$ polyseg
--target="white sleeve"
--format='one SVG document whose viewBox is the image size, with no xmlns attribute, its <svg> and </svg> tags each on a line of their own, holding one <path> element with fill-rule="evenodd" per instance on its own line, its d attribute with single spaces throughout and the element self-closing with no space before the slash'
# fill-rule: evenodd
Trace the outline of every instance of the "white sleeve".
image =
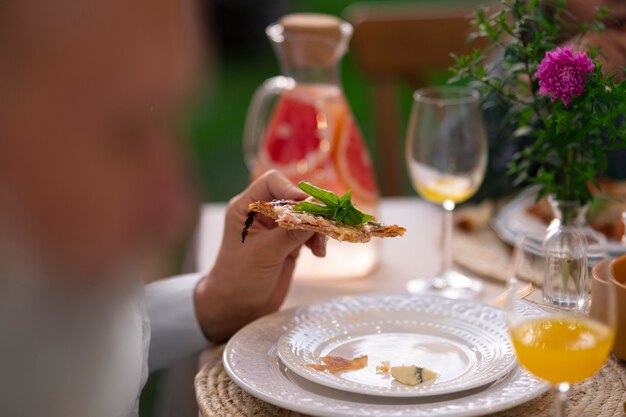
<svg viewBox="0 0 626 417">
<path fill-rule="evenodd" d="M 208 342 L 201 329 L 196 317 L 193 297 L 195 288 L 203 274 L 197 273 L 178 276 L 148 284 L 145 288 L 146 307 L 151 327 L 151 338 L 148 361 L 150 372 L 154 371 L 167 366 L 187 355 L 198 352 L 207 346 Z"/>
</svg>

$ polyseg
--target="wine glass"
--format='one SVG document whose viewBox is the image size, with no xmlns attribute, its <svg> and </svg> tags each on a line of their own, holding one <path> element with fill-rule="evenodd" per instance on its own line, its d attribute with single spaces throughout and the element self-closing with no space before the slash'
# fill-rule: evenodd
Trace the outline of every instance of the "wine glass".
<svg viewBox="0 0 626 417">
<path fill-rule="evenodd" d="M 539 274 L 545 279 L 549 275 L 573 278 L 575 274 L 583 275 L 588 273 L 586 265 L 587 245 L 584 235 L 574 228 L 568 228 L 563 231 L 564 238 L 570 240 L 565 247 L 544 241 L 540 247 L 541 252 L 537 251 L 537 239 L 525 236 L 517 240 L 514 252 L 512 272 L 509 279 L 506 308 L 509 331 L 520 365 L 533 375 L 552 384 L 555 402 L 555 416 L 565 417 L 565 406 L 570 385 L 590 377 L 600 369 L 611 352 L 616 332 L 616 289 L 607 287 L 601 314 L 590 315 L 587 304 L 582 302 L 557 306 L 545 304 L 534 307 L 518 296 L 517 289 L 529 278 L 534 279 Z M 563 291 L 571 291 L 568 295 L 573 299 L 581 294 L 573 287 L 565 286 Z"/>
<path fill-rule="evenodd" d="M 545 238 L 545 233 L 535 233 L 533 234 L 521 234 L 516 238 L 508 275 L 510 277 L 515 277 L 516 281 L 519 285 L 524 285 L 528 283 L 541 287 L 544 283 L 544 273 L 547 261 L 543 247 Z M 511 280 L 508 284 L 512 284 Z"/>
<path fill-rule="evenodd" d="M 473 298 L 482 291 L 482 283 L 452 269 L 452 247 L 453 211 L 457 205 L 471 198 L 480 186 L 484 178 L 487 161 L 487 143 L 485 130 L 479 105 L 479 95 L 475 90 L 461 87 L 431 87 L 415 91 L 413 107 L 407 135 L 406 154 L 408 169 L 414 188 L 424 199 L 443 206 L 444 218 L 442 241 L 442 263 L 441 272 L 435 277 L 411 280 L 407 285 L 407 290 L 412 293 L 435 292 L 451 298 Z"/>
</svg>

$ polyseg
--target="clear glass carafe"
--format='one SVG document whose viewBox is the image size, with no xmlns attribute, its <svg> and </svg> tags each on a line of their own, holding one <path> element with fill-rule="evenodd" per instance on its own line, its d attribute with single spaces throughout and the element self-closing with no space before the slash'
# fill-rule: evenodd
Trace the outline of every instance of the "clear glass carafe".
<svg viewBox="0 0 626 417">
<path fill-rule="evenodd" d="M 343 92 L 339 77 L 339 61 L 345 55 L 353 29 L 351 25 L 333 16 L 310 14 L 292 14 L 269 26 L 266 31 L 280 62 L 283 75 L 268 79 L 255 93 L 248 112 L 244 140 L 245 160 L 254 179 L 269 169 L 278 169 L 294 182 L 307 181 L 341 195 L 351 189 L 354 203 L 365 212 L 377 214 L 379 194 L 371 159 Z M 330 241 L 325 259 L 315 259 L 304 250 L 296 270 L 296 277 L 319 278 L 353 278 L 367 275 L 376 266 L 378 257 L 376 243 L 354 244 Z"/>
</svg>

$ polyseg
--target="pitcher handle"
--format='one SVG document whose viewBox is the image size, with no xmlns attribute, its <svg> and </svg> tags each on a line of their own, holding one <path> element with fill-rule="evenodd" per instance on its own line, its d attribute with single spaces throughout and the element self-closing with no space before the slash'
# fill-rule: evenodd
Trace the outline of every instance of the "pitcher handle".
<svg viewBox="0 0 626 417">
<path fill-rule="evenodd" d="M 258 153 L 258 149 L 261 143 L 270 115 L 272 100 L 285 91 L 295 88 L 295 79 L 283 76 L 277 76 L 266 80 L 255 92 L 248 110 L 245 123 L 243 145 L 244 158 L 250 172 L 254 172 L 255 163 Z"/>
</svg>

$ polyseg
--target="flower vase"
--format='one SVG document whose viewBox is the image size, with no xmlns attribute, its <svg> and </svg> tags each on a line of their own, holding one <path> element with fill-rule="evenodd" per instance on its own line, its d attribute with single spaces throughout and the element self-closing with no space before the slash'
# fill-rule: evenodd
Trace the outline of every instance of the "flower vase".
<svg viewBox="0 0 626 417">
<path fill-rule="evenodd" d="M 583 310 L 588 307 L 590 298 L 590 268 L 606 256 L 606 238 L 588 226 L 586 220 L 587 205 L 582 205 L 577 202 L 563 201 L 550 197 L 549 201 L 555 217 L 548 227 L 546 236 L 543 242 L 543 249 L 546 259 L 544 274 L 544 302 L 564 308 Z"/>
<path fill-rule="evenodd" d="M 548 199 L 554 218 L 547 229 L 548 233 L 552 230 L 561 226 L 565 226 L 577 228 L 585 237 L 587 242 L 587 256 L 591 267 L 603 259 L 607 256 L 607 240 L 605 236 L 591 228 L 588 224 L 586 216 L 589 208 L 589 204 L 582 204 L 577 201 L 565 201 L 556 199 L 552 194 Z"/>
</svg>

